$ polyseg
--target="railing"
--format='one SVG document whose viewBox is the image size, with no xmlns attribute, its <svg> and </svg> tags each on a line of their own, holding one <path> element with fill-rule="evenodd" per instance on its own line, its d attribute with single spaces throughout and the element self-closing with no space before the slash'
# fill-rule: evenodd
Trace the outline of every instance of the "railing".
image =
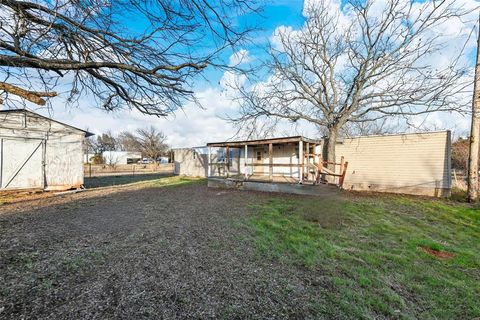
<svg viewBox="0 0 480 320">
<path fill-rule="evenodd" d="M 342 187 L 344 182 L 348 164 L 342 155 L 339 163 L 325 161 L 317 162 L 308 160 L 302 164 L 303 163 L 244 163 L 245 167 L 257 167 L 276 168 L 280 167 L 293 168 L 298 168 L 301 179 L 299 177 L 295 178 L 303 182 L 310 182 L 313 184 L 329 183 L 325 177 L 330 176 L 338 178 L 338 186 Z M 223 168 L 223 173 L 227 178 L 231 175 L 242 175 L 246 181 L 247 180 L 256 174 L 253 172 L 248 173 L 246 169 L 245 172 L 241 173 L 237 170 L 230 171 L 231 165 L 226 162 L 210 162 L 208 165 L 214 168 Z M 332 164 L 339 167 L 339 173 L 332 171 L 327 168 L 328 164 Z M 320 154 L 305 154 L 304 156 L 308 159 L 314 156 L 318 158 Z M 273 180 L 273 171 L 268 171 L 270 180 Z M 313 170 L 313 179 L 309 181 L 310 170 Z M 214 173 L 217 170 L 213 170 Z M 305 173 L 305 168 L 307 172 Z"/>
<path fill-rule="evenodd" d="M 342 187 L 345 179 L 346 171 L 347 173 L 348 162 L 345 161 L 343 155 L 339 163 L 336 162 L 324 161 L 315 162 L 315 159 L 320 159 L 322 154 L 312 154 L 308 153 L 304 155 L 307 160 L 306 167 L 307 165 L 307 181 L 309 173 L 309 167 L 313 167 L 314 181 L 315 184 L 326 183 L 330 183 L 325 177 L 330 176 L 338 178 L 338 186 Z M 336 173 L 336 170 L 333 171 L 327 168 L 329 164 L 340 167 L 339 169 L 339 173 Z M 314 160 L 313 163 L 309 161 L 312 156 Z"/>
</svg>

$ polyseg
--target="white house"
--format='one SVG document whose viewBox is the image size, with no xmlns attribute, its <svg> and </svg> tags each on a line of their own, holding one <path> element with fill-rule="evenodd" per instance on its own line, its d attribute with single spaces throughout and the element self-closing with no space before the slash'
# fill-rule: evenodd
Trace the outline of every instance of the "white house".
<svg viewBox="0 0 480 320">
<path fill-rule="evenodd" d="M 112 165 L 116 165 L 127 164 L 136 163 L 142 159 L 142 156 L 140 152 L 122 151 L 105 151 L 101 154 L 104 159 L 106 164 Z"/>
</svg>

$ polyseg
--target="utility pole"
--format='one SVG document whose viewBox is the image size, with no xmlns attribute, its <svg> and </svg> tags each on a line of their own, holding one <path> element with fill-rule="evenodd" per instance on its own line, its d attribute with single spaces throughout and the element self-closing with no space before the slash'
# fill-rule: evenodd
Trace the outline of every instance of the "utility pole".
<svg viewBox="0 0 480 320">
<path fill-rule="evenodd" d="M 478 201 L 479 186 L 478 177 L 479 164 L 480 138 L 480 47 L 480 24 L 479 26 L 477 44 L 477 49 L 474 85 L 472 104 L 472 119 L 470 137 L 468 171 L 468 201 L 473 202 Z"/>
</svg>

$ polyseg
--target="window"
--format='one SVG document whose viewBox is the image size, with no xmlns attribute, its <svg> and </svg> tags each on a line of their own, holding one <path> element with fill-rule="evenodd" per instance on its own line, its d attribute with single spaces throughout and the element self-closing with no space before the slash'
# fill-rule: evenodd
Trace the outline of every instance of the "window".
<svg viewBox="0 0 480 320">
<path fill-rule="evenodd" d="M 196 159 L 196 152 L 197 151 L 193 150 L 193 159 Z"/>
<path fill-rule="evenodd" d="M 257 160 L 262 160 L 262 152 L 261 151 L 257 151 L 257 157 L 256 155 Z"/>
</svg>

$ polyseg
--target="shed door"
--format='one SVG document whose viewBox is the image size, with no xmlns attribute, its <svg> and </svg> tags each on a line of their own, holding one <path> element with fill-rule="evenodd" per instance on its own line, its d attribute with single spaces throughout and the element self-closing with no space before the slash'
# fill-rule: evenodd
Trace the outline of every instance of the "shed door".
<svg viewBox="0 0 480 320">
<path fill-rule="evenodd" d="M 37 139 L 22 139 L 0 138 L 0 189 L 6 190 L 11 189 L 44 188 L 43 159 L 43 152 L 44 144 L 43 140 Z"/>
</svg>

